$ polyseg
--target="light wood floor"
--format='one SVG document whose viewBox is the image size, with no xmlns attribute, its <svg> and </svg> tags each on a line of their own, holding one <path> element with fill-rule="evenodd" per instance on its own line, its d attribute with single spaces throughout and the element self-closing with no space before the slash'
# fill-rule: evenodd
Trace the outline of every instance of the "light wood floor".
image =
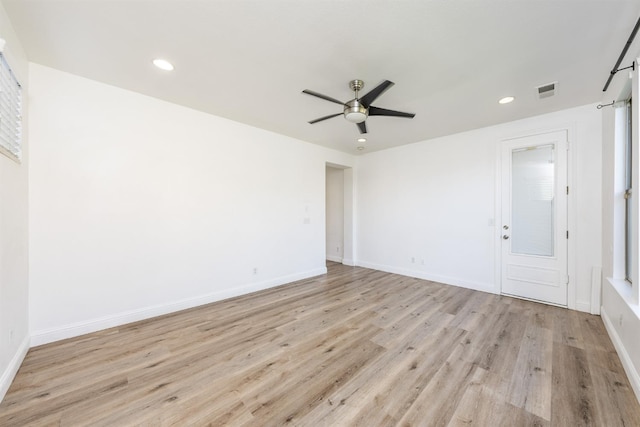
<svg viewBox="0 0 640 427">
<path fill-rule="evenodd" d="M 370 270 L 330 263 L 328 275 L 181 312 L 31 349 L 0 408 L 0 426 L 81 425 L 102 426 L 161 425 L 298 426 L 583 426 L 640 426 L 640 408 L 600 318 L 582 313 Z"/>
</svg>

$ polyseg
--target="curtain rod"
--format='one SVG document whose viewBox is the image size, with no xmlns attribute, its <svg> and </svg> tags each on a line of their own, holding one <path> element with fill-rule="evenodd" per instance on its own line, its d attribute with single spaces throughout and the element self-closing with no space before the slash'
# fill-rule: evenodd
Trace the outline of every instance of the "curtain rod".
<svg viewBox="0 0 640 427">
<path fill-rule="evenodd" d="M 610 83 L 613 77 L 619 70 L 618 68 L 623 59 L 632 43 L 640 27 L 640 18 L 639 18 L 633 30 L 622 51 L 616 63 L 613 68 L 603 89 L 603 93 L 607 90 Z"/>
</svg>

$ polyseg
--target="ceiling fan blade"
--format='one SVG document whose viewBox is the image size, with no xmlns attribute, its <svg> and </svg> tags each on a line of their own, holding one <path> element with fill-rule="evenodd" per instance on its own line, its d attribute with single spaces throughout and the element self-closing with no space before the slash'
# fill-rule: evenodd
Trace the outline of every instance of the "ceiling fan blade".
<svg viewBox="0 0 640 427">
<path fill-rule="evenodd" d="M 415 117 L 415 113 L 409 113 L 391 110 L 386 109 L 372 106 L 369 106 L 369 116 L 389 116 L 398 117 L 411 118 Z"/>
<path fill-rule="evenodd" d="M 390 81 L 386 80 L 374 88 L 365 95 L 359 99 L 360 103 L 367 108 L 381 95 L 392 86 L 395 84 Z"/>
<path fill-rule="evenodd" d="M 304 90 L 301 92 L 312 96 L 313 96 L 332 102 L 342 105 L 344 105 L 344 103 L 336 99 L 316 92 L 309 90 Z"/>
<path fill-rule="evenodd" d="M 367 132 L 366 126 L 366 122 L 362 121 L 364 122 L 358 123 L 356 124 L 361 134 L 366 134 Z"/>
<path fill-rule="evenodd" d="M 312 124 L 325 120 L 342 115 L 344 114 L 342 113 L 338 113 L 334 114 L 322 117 L 308 122 L 310 124 Z"/>
</svg>

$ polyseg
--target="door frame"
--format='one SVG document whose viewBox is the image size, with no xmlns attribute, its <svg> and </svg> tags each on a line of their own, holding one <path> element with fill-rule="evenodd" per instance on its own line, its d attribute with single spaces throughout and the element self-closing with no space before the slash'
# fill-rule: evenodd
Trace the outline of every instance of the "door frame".
<svg viewBox="0 0 640 427">
<path fill-rule="evenodd" d="M 331 168 L 343 170 L 343 242 L 342 265 L 355 266 L 356 253 L 355 240 L 355 211 L 354 204 L 355 187 L 354 170 L 352 166 L 343 165 L 329 162 L 325 162 L 323 171 L 324 179 L 324 196 L 326 201 L 326 169 Z M 326 237 L 327 233 L 326 226 L 326 204 L 324 210 L 323 226 L 324 250 L 323 257 L 326 257 Z"/>
<path fill-rule="evenodd" d="M 549 128 L 540 129 L 505 135 L 496 141 L 495 152 L 496 165 L 495 172 L 495 189 L 494 198 L 495 202 L 494 239 L 494 264 L 495 290 L 497 294 L 502 294 L 502 246 L 501 242 L 502 236 L 502 175 L 504 166 L 502 162 L 502 148 L 504 142 L 540 135 L 562 131 L 567 132 L 567 184 L 570 189 L 567 200 L 567 228 L 569 232 L 569 238 L 567 244 L 567 273 L 569 277 L 569 282 L 567 286 L 567 308 L 576 310 L 576 251 L 576 211 L 575 206 L 577 193 L 575 174 L 576 155 L 575 142 L 575 126 L 571 124 L 562 124 Z M 582 311 L 591 312 L 591 307 L 578 307 Z"/>
</svg>

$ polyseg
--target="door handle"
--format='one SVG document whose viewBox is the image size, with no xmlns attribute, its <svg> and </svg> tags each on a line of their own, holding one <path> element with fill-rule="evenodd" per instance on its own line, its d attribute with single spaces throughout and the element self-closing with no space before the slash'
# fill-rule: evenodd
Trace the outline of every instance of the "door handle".
<svg viewBox="0 0 640 427">
<path fill-rule="evenodd" d="M 504 240 L 508 240 L 509 238 L 509 236 L 507 235 L 503 235 L 502 238 Z"/>
</svg>

